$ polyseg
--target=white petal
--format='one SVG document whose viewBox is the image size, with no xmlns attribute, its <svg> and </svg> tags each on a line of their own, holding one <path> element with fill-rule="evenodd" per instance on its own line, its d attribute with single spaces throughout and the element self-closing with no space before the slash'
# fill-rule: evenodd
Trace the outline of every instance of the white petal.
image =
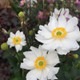
<svg viewBox="0 0 80 80">
<path fill-rule="evenodd" d="M 23 53 L 27 59 L 34 61 L 35 61 L 37 57 L 36 56 L 32 51 L 27 51 Z"/>
<path fill-rule="evenodd" d="M 40 55 L 46 57 L 47 55 L 47 50 L 43 49 L 41 45 L 39 45 L 39 50 L 41 50 L 42 55 Z"/>
<path fill-rule="evenodd" d="M 23 33 L 22 31 L 20 35 L 22 36 L 20 36 L 22 40 L 25 40 L 26 39 L 24 34 Z"/>
<path fill-rule="evenodd" d="M 9 45 L 12 44 L 13 39 L 12 38 L 8 38 L 7 44 Z"/>
<path fill-rule="evenodd" d="M 64 8 L 61 8 L 60 11 L 60 12 L 61 17 L 64 13 Z"/>
<path fill-rule="evenodd" d="M 42 55 L 41 50 L 38 49 L 32 46 L 30 48 L 34 54 L 38 57 Z"/>
<path fill-rule="evenodd" d="M 47 27 L 43 26 L 40 26 L 40 29 L 42 29 L 38 31 L 38 35 L 39 34 L 47 39 L 52 38 L 52 35 L 50 31 L 45 28 Z"/>
<path fill-rule="evenodd" d="M 47 79 L 50 69 L 49 67 L 45 67 L 47 68 L 43 69 L 42 73 L 40 74 L 42 74 L 40 80 L 47 80 Z"/>
<path fill-rule="evenodd" d="M 20 45 L 25 46 L 26 45 L 26 41 L 21 41 Z"/>
<path fill-rule="evenodd" d="M 60 48 L 57 49 L 58 54 L 63 55 L 65 55 L 71 51 L 69 50 L 64 50 Z"/>
<path fill-rule="evenodd" d="M 80 41 L 80 33 L 79 28 L 77 26 L 78 29 L 75 29 L 74 31 L 67 33 L 67 38 L 72 39 L 78 41 Z"/>
<path fill-rule="evenodd" d="M 11 41 L 13 41 L 12 38 L 8 38 L 7 44 L 10 45 L 10 48 L 14 46 L 13 42 Z"/>
<path fill-rule="evenodd" d="M 54 75 L 51 80 L 54 80 L 58 79 L 55 75 Z"/>
<path fill-rule="evenodd" d="M 40 80 L 47 80 L 47 77 L 44 78 L 43 75 Z"/>
<path fill-rule="evenodd" d="M 58 20 L 58 27 L 65 27 L 66 25 L 66 20 L 65 16 L 60 16 Z"/>
<path fill-rule="evenodd" d="M 59 14 L 60 13 L 60 9 L 59 11 L 56 7 L 54 11 L 55 14 Z"/>
<path fill-rule="evenodd" d="M 31 46 L 30 49 L 31 49 L 33 54 L 37 57 L 42 56 L 46 57 L 47 53 L 47 50 L 43 49 L 41 45 L 40 44 L 39 48 L 36 48 Z"/>
<path fill-rule="evenodd" d="M 76 29 L 76 27 L 78 23 L 78 19 L 75 17 L 71 18 L 67 23 L 66 27 L 66 31 L 70 32 Z"/>
<path fill-rule="evenodd" d="M 34 63 L 34 61 L 26 59 L 25 57 L 23 60 L 23 63 L 21 63 L 20 68 L 30 70 L 35 68 Z"/>
<path fill-rule="evenodd" d="M 23 40 L 25 40 L 25 34 L 24 36 L 23 32 L 20 32 L 19 29 L 16 33 L 16 36 L 18 36 Z"/>
<path fill-rule="evenodd" d="M 14 47 L 14 44 L 10 44 L 10 48 Z"/>
<path fill-rule="evenodd" d="M 48 79 L 52 79 L 54 76 L 54 80 L 56 78 L 55 74 L 57 74 L 59 70 L 59 68 L 57 67 L 50 67 L 50 70 L 48 75 Z"/>
<path fill-rule="evenodd" d="M 52 17 L 52 20 L 48 23 L 48 27 L 51 32 L 53 31 L 53 28 L 54 30 L 57 26 L 57 21 L 56 17 Z"/>
<path fill-rule="evenodd" d="M 35 80 L 40 79 L 40 78 L 42 74 L 41 75 L 41 70 L 33 69 L 35 70 L 31 70 L 31 71 L 27 73 L 26 80 Z"/>
<path fill-rule="evenodd" d="M 56 51 L 49 51 L 46 58 L 48 66 L 49 65 L 50 65 L 54 66 L 60 62 L 59 59 L 58 55 Z"/>
<path fill-rule="evenodd" d="M 22 46 L 20 45 L 15 45 L 15 48 L 17 52 L 22 50 Z"/>
<path fill-rule="evenodd" d="M 12 38 L 16 36 L 15 35 L 12 31 L 10 34 L 11 39 Z"/>
<path fill-rule="evenodd" d="M 49 50 L 54 50 L 59 47 L 61 46 L 61 42 L 58 40 L 53 40 L 52 42 L 45 44 L 42 45 L 43 48 Z"/>
<path fill-rule="evenodd" d="M 53 50 L 58 47 L 55 46 L 54 48 L 54 46 L 51 42 L 50 44 L 43 44 L 42 47 L 43 48 L 47 50 Z"/>
<path fill-rule="evenodd" d="M 68 17 L 69 13 L 69 9 L 65 9 L 64 13 L 65 17 Z"/>
<path fill-rule="evenodd" d="M 16 33 L 16 37 L 18 34 L 20 37 L 20 33 L 19 29 Z"/>
<path fill-rule="evenodd" d="M 60 47 L 64 50 L 78 50 L 79 48 L 79 47 L 78 43 L 74 40 L 70 39 L 72 40 L 68 39 L 66 39 L 62 41 L 62 46 Z"/>
<path fill-rule="evenodd" d="M 35 37 L 37 41 L 38 40 L 40 42 L 45 43 L 49 43 L 53 41 L 53 38 L 49 39 L 46 39 L 42 36 L 38 34 L 34 36 L 37 36 Z"/>
<path fill-rule="evenodd" d="M 55 74 L 57 74 L 59 70 L 59 67 L 54 67 L 53 69 Z"/>
</svg>

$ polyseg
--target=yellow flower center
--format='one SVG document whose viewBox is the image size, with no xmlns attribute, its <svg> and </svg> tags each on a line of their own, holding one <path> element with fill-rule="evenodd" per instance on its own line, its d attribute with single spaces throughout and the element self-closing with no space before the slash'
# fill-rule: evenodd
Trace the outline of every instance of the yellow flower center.
<svg viewBox="0 0 80 80">
<path fill-rule="evenodd" d="M 14 37 L 13 40 L 13 44 L 18 45 L 21 43 L 21 38 L 19 37 Z"/>
<path fill-rule="evenodd" d="M 58 27 L 52 31 L 52 36 L 56 38 L 64 38 L 67 34 L 67 30 L 66 32 L 65 28 L 61 27 Z"/>
<path fill-rule="evenodd" d="M 38 57 L 35 62 L 35 65 L 36 69 L 44 69 L 46 67 L 47 63 L 44 57 Z"/>
</svg>

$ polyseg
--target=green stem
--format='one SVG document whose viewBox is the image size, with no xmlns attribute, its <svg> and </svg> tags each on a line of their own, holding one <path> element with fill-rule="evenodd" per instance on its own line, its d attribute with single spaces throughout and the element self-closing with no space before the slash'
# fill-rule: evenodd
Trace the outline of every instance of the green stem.
<svg viewBox="0 0 80 80">
<path fill-rule="evenodd" d="M 45 1 L 43 0 L 43 12 L 44 10 L 44 5 Z"/>
<path fill-rule="evenodd" d="M 18 60 L 15 55 L 14 55 L 8 50 L 7 49 L 8 54 Z M 16 52 L 15 51 L 15 53 L 16 53 Z"/>
<path fill-rule="evenodd" d="M 16 54 L 17 56 L 17 61 L 18 59 L 19 63 L 21 63 L 21 60 L 19 55 L 18 54 L 17 52 Z"/>
<path fill-rule="evenodd" d="M 24 70 L 22 70 L 22 76 L 24 79 Z"/>
</svg>

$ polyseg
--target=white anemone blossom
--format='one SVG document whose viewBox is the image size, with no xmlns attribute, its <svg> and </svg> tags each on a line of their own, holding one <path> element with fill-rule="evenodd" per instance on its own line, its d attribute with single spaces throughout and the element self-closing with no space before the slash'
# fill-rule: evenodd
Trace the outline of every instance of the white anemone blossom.
<svg viewBox="0 0 80 80">
<path fill-rule="evenodd" d="M 77 25 L 78 23 L 78 19 L 75 17 L 70 18 L 70 20 L 66 21 L 66 20 L 65 16 L 61 16 L 57 19 L 56 19 L 55 15 L 50 22 L 49 21 L 48 25 L 43 25 L 45 26 L 40 25 L 39 27 L 40 31 L 39 29 L 38 34 L 36 34 L 36 38 L 39 42 L 43 43 L 42 47 L 45 49 L 50 50 L 55 50 L 56 49 L 58 53 L 64 55 L 62 54 L 66 55 L 68 52 L 78 50 L 79 49 L 79 45 L 78 45 L 77 41 L 80 41 L 80 33 L 79 29 Z"/>
<path fill-rule="evenodd" d="M 22 50 L 22 47 L 26 45 L 25 36 L 23 33 L 24 32 L 17 31 L 15 34 L 11 32 L 10 35 L 10 37 L 8 39 L 7 44 L 10 45 L 10 49 L 12 47 L 16 47 L 15 48 L 17 52 Z"/>
<path fill-rule="evenodd" d="M 27 51 L 23 53 L 25 57 L 23 60 L 23 64 L 22 62 L 20 66 L 22 69 L 31 70 L 27 73 L 26 78 L 26 80 L 49 80 L 47 79 L 52 80 L 56 79 L 58 78 L 54 75 L 58 73 L 59 69 L 59 67 L 54 67 L 55 65 L 59 63 L 59 59 L 57 54 L 56 51 L 49 51 L 43 50 L 39 45 L 39 48 L 31 47 L 31 49 L 30 47 L 31 51 Z"/>
<path fill-rule="evenodd" d="M 63 9 L 65 8 L 62 8 L 59 10 L 56 8 L 55 7 L 53 15 L 50 17 L 50 21 L 54 15 L 56 18 L 57 18 L 62 15 L 65 16 L 67 21 L 71 18 L 72 18 L 72 15 L 69 14 L 69 9 L 67 8 Z"/>
</svg>

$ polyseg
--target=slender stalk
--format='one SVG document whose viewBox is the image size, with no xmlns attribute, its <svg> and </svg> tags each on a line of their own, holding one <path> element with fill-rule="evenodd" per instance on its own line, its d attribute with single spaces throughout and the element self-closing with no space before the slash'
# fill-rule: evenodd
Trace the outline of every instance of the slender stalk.
<svg viewBox="0 0 80 80">
<path fill-rule="evenodd" d="M 18 54 L 17 52 L 16 54 L 17 56 L 17 61 L 18 59 L 19 63 L 21 63 L 21 60 L 19 55 Z"/>
<path fill-rule="evenodd" d="M 23 22 L 22 29 L 26 37 L 27 42 L 30 47 L 30 42 L 29 33 L 27 27 L 26 28 L 24 21 L 25 23 L 25 19 L 24 17 Z"/>
<path fill-rule="evenodd" d="M 25 74 L 24 76 L 24 70 L 22 70 L 22 76 L 24 79 Z"/>
<path fill-rule="evenodd" d="M 45 0 L 43 0 L 43 12 L 44 10 L 44 6 Z"/>
<path fill-rule="evenodd" d="M 7 49 L 8 54 L 13 57 L 16 58 L 19 62 L 21 61 L 17 59 L 15 55 L 14 55 L 8 50 Z M 16 56 L 19 57 L 18 55 Z M 16 53 L 16 52 L 15 51 L 15 53 Z M 19 59 L 20 59 L 21 58 L 19 58 Z"/>
</svg>

